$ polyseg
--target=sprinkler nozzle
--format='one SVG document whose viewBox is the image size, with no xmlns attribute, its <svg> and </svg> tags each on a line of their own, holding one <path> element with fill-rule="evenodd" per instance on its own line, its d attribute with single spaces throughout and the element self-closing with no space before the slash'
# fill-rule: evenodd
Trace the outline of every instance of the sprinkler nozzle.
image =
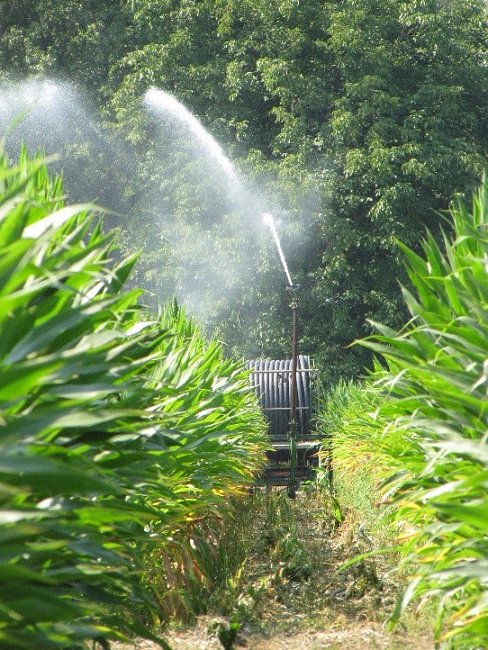
<svg viewBox="0 0 488 650">
<path fill-rule="evenodd" d="M 298 291 L 301 287 L 301 285 L 296 283 L 294 283 L 292 284 L 286 285 L 286 290 L 290 292 L 294 292 Z"/>
</svg>

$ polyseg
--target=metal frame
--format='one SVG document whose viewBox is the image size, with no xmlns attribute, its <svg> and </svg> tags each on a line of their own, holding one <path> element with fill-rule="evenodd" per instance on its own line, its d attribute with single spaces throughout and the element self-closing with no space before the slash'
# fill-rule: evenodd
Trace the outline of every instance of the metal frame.
<svg viewBox="0 0 488 650">
<path fill-rule="evenodd" d="M 265 415 L 269 414 L 269 433 L 271 440 L 286 440 L 289 436 L 289 429 L 291 418 L 291 394 L 294 389 L 290 386 L 293 373 L 290 360 L 258 360 L 247 361 L 247 366 L 251 371 L 250 380 L 260 401 L 262 410 Z M 312 429 L 315 416 L 317 412 L 318 394 L 318 371 L 313 365 L 308 356 L 299 355 L 296 372 L 297 382 L 296 425 L 296 438 L 297 442 L 315 439 Z M 271 417 L 282 412 L 284 417 Z"/>
</svg>

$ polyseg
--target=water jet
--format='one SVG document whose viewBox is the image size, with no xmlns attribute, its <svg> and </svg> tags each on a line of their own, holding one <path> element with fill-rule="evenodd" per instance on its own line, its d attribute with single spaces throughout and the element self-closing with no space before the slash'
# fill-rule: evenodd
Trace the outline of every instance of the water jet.
<svg viewBox="0 0 488 650">
<path fill-rule="evenodd" d="M 146 91 L 144 98 L 146 105 L 161 113 L 172 117 L 188 130 L 188 131 L 204 149 L 209 157 L 215 161 L 225 174 L 228 180 L 234 183 L 238 180 L 237 173 L 233 165 L 213 136 L 205 129 L 201 123 L 184 105 L 168 92 L 153 87 Z"/>
<path fill-rule="evenodd" d="M 276 245 L 280 260 L 282 264 L 285 274 L 287 278 L 289 288 L 294 286 L 283 251 L 278 233 L 275 224 L 273 216 L 269 213 L 265 211 L 262 216 L 264 224 L 269 227 Z"/>
</svg>

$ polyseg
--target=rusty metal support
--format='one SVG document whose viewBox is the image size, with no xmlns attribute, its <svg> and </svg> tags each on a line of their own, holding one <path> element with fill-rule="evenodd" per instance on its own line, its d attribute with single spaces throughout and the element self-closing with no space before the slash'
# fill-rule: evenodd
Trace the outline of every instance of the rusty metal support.
<svg viewBox="0 0 488 650">
<path fill-rule="evenodd" d="M 292 311 L 292 358 L 290 390 L 291 390 L 290 401 L 290 430 L 296 434 L 297 400 L 297 374 L 298 352 L 298 342 L 297 338 L 298 334 L 297 329 L 298 326 L 297 321 L 297 304 L 295 300 L 291 305 Z"/>
<path fill-rule="evenodd" d="M 288 494 L 291 498 L 295 498 L 297 486 L 297 403 L 298 396 L 297 389 L 298 340 L 298 301 L 297 292 L 300 286 L 296 284 L 287 286 L 287 290 L 290 292 L 291 296 L 290 306 L 292 311 L 292 360 L 290 390 L 290 411 L 289 434 L 290 462 L 290 474 L 288 488 Z"/>
</svg>

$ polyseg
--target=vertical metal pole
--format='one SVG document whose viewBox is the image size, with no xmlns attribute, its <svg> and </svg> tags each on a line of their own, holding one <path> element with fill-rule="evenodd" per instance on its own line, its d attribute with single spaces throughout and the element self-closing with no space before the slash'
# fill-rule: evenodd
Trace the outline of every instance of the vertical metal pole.
<svg viewBox="0 0 488 650">
<path fill-rule="evenodd" d="M 296 422 L 297 400 L 297 374 L 298 356 L 297 307 L 296 299 L 291 305 L 292 311 L 292 356 L 291 379 L 291 389 L 290 412 L 290 428 L 296 437 Z"/>
<path fill-rule="evenodd" d="M 290 471 L 288 490 L 288 494 L 290 498 L 296 498 L 297 480 L 296 476 L 297 470 L 297 396 L 298 398 L 297 383 L 298 349 L 298 318 L 297 314 L 298 308 L 296 290 L 300 287 L 297 285 L 293 285 L 288 289 L 292 292 L 292 299 L 290 305 L 292 312 L 292 360 L 290 390 L 290 412 L 289 435 Z"/>
</svg>

